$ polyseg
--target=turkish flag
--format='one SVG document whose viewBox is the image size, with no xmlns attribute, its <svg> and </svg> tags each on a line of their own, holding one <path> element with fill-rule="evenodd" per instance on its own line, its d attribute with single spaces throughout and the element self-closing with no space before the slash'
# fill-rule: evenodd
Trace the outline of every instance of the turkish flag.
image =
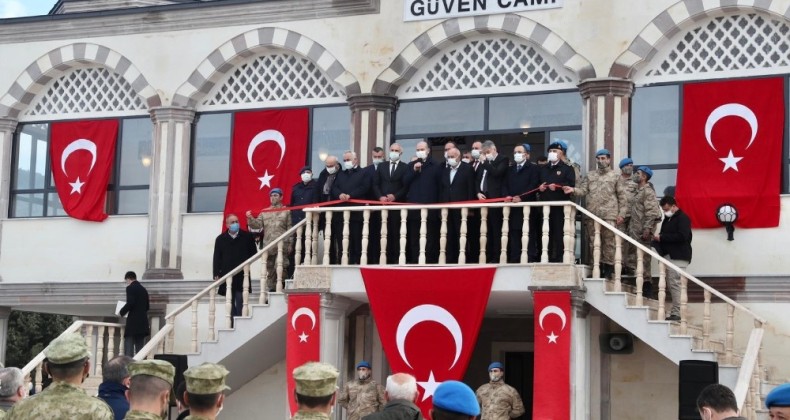
<svg viewBox="0 0 790 420">
<path fill-rule="evenodd" d="M 683 94 L 683 119 L 676 192 L 679 206 L 689 215 L 694 228 L 714 228 L 720 226 L 716 212 L 721 205 L 730 204 L 736 208 L 738 215 L 736 226 L 744 228 L 778 227 L 780 210 L 780 183 L 782 159 L 782 148 L 785 112 L 783 78 L 755 79 L 685 84 Z"/>
<path fill-rule="evenodd" d="M 287 390 L 290 412 L 296 413 L 297 405 L 294 395 L 294 382 L 292 373 L 294 369 L 306 363 L 319 361 L 320 357 L 320 293 L 298 294 L 293 293 L 288 295 L 288 323 L 286 327 L 286 366 Z"/>
<path fill-rule="evenodd" d="M 232 212 L 238 216 L 242 228 L 246 229 L 246 211 L 251 210 L 255 215 L 262 209 L 270 206 L 269 194 L 272 188 L 281 188 L 284 194 L 283 203 L 289 203 L 292 186 L 300 180 L 300 169 L 305 165 L 308 139 L 308 108 L 295 109 L 239 112 L 235 113 L 231 157 L 230 174 L 224 212 L 225 217 Z"/>
<path fill-rule="evenodd" d="M 488 300 L 495 272 L 495 267 L 470 268 L 360 268 L 383 349 L 393 372 L 405 372 L 416 376 L 422 395 L 417 402 L 426 418 L 431 407 L 433 392 L 438 385 L 447 380 L 462 380 L 475 344 Z"/>
<path fill-rule="evenodd" d="M 109 216 L 105 213 L 107 188 L 114 161 L 116 140 L 119 126 L 118 120 L 94 120 L 90 121 L 57 122 L 50 125 L 50 156 L 53 178 L 58 195 L 65 212 L 73 218 L 89 221 L 103 221 Z"/>
<path fill-rule="evenodd" d="M 559 420 L 570 419 L 570 389 L 571 299 L 570 291 L 542 292 L 537 290 L 533 295 L 535 316 L 534 321 L 534 354 L 533 419 L 538 420 Z"/>
</svg>

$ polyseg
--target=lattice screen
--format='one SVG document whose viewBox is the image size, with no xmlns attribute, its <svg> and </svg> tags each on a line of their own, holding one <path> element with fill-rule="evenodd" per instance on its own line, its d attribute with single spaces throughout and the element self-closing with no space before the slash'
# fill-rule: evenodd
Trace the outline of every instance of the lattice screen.
<svg viewBox="0 0 790 420">
<path fill-rule="evenodd" d="M 733 15 L 714 18 L 706 24 L 690 31 L 681 37 L 665 58 L 656 60 L 642 73 L 647 77 L 656 77 L 687 74 L 731 71 L 785 67 L 790 66 L 790 26 L 785 22 L 772 19 L 756 14 Z"/>
<path fill-rule="evenodd" d="M 143 99 L 122 76 L 106 69 L 98 68 L 82 68 L 76 69 L 50 82 L 45 89 L 45 93 L 38 96 L 27 110 L 24 115 L 35 116 L 72 114 L 113 111 L 138 111 L 147 109 Z"/>
<path fill-rule="evenodd" d="M 432 60 L 429 70 L 409 83 L 405 91 L 409 93 L 421 93 L 447 91 L 456 91 L 479 88 L 514 87 L 522 87 L 526 85 L 547 85 L 571 83 L 575 80 L 573 75 L 553 60 L 546 57 L 545 53 L 532 45 L 505 38 L 496 38 L 492 39 L 473 40 L 453 48 Z"/>
<path fill-rule="evenodd" d="M 342 98 L 343 94 L 339 86 L 331 80 L 311 61 L 305 58 L 285 53 L 273 53 L 257 57 L 253 60 L 239 66 L 231 73 L 229 77 L 209 94 L 203 104 L 207 106 L 229 104 L 260 103 L 274 101 L 286 101 L 321 98 Z"/>
</svg>

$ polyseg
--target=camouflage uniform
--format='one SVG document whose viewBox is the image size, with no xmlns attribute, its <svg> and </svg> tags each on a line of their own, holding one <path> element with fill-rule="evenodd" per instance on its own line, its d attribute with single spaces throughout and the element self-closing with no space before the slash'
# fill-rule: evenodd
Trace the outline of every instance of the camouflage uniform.
<svg viewBox="0 0 790 420">
<path fill-rule="evenodd" d="M 175 368 L 171 363 L 161 360 L 143 360 L 141 361 L 135 361 L 129 364 L 127 368 L 132 384 L 136 383 L 140 376 L 149 376 L 154 377 L 166 382 L 172 387 L 174 382 Z M 160 420 L 163 418 L 160 415 L 140 410 L 133 406 L 127 413 L 123 420 Z M 132 398 L 136 397 L 132 394 Z"/>
<path fill-rule="evenodd" d="M 114 415 L 109 406 L 103 401 L 97 398 L 88 396 L 82 388 L 65 382 L 53 382 L 49 387 L 32 397 L 19 401 L 6 415 L 7 420 L 24 420 L 51 418 L 77 420 L 114 420 Z"/>
<path fill-rule="evenodd" d="M 138 410 L 129 410 L 123 420 L 162 420 L 161 416 L 151 413 Z"/>
<path fill-rule="evenodd" d="M 188 415 L 188 416 L 183 419 L 185 420 L 214 420 L 214 418 L 197 415 Z"/>
<path fill-rule="evenodd" d="M 634 203 L 638 187 L 638 183 L 634 181 L 632 177 L 625 178 L 621 177 L 625 186 L 627 199 L 627 209 L 624 222 L 619 227 L 620 231 L 630 236 L 629 228 L 631 215 L 630 213 Z M 635 270 L 636 264 L 636 256 L 634 247 L 630 242 L 622 241 L 622 248 L 623 266 L 631 271 Z"/>
<path fill-rule="evenodd" d="M 614 226 L 618 217 L 624 218 L 628 215 L 627 194 L 625 186 L 619 174 L 607 167 L 587 174 L 574 189 L 574 196 L 586 196 L 586 208 L 595 215 Z M 601 264 L 613 265 L 615 253 L 615 234 L 609 230 L 601 227 L 600 231 L 601 243 Z M 585 220 L 584 225 L 590 259 L 592 260 L 594 236 L 594 220 Z"/>
<path fill-rule="evenodd" d="M 335 367 L 326 363 L 314 362 L 310 362 L 293 369 L 293 375 L 296 394 L 311 397 L 328 397 L 335 393 L 336 387 L 336 383 L 339 373 Z M 291 420 L 329 420 L 331 416 L 327 413 L 313 412 L 304 412 L 298 411 Z"/>
<path fill-rule="evenodd" d="M 631 216 L 629 226 L 629 233 L 632 238 L 649 248 L 650 248 L 655 226 L 662 216 L 656 197 L 655 189 L 648 183 L 643 186 L 638 186 L 631 211 Z M 643 254 L 643 276 L 648 281 L 651 277 L 651 257 L 647 254 Z M 642 235 L 645 231 L 649 232 L 650 236 L 646 242 L 641 239 Z M 633 258 L 636 263 L 636 247 L 633 250 L 634 256 Z"/>
<path fill-rule="evenodd" d="M 481 386 L 476 392 L 477 401 L 481 406 L 481 420 L 506 420 L 519 417 L 525 413 L 525 409 L 521 398 L 515 388 L 508 385 L 502 380 L 494 382 L 490 382 Z"/>
<path fill-rule="evenodd" d="M 205 362 L 200 365 L 191 367 L 183 373 L 187 393 L 199 395 L 213 395 L 222 393 L 231 388 L 226 385 L 226 379 L 229 372 L 224 366 L 208 362 Z M 214 420 L 216 413 L 209 417 L 191 412 L 185 419 L 198 420 Z"/>
<path fill-rule="evenodd" d="M 248 227 L 251 229 L 263 229 L 262 247 L 269 245 L 272 241 L 283 235 L 287 230 L 291 228 L 291 216 L 290 211 L 270 211 L 259 214 L 257 218 L 247 217 Z M 274 291 L 277 277 L 276 270 L 277 247 L 269 250 L 269 254 L 267 260 L 267 274 L 266 287 L 268 291 Z M 289 267 L 288 254 L 293 245 L 293 237 L 289 236 L 283 240 L 283 254 L 282 261 L 283 273 L 287 273 Z M 284 208 L 283 204 L 275 206 L 271 206 L 267 209 L 273 209 Z"/>
<path fill-rule="evenodd" d="M 330 415 L 323 413 L 313 412 L 305 413 L 297 412 L 292 418 L 292 420 L 330 420 Z"/>
<path fill-rule="evenodd" d="M 341 406 L 347 409 L 347 420 L 358 420 L 367 415 L 381 410 L 386 403 L 385 392 L 384 388 L 369 378 L 363 381 L 355 380 L 346 384 L 340 393 L 337 402 Z"/>
</svg>

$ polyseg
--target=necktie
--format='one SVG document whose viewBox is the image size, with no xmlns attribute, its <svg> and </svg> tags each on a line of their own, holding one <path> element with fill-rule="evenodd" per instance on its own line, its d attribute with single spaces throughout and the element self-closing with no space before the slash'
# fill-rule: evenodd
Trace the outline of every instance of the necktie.
<svg viewBox="0 0 790 420">
<path fill-rule="evenodd" d="M 517 167 L 517 171 L 520 172 L 522 168 L 523 164 L 519 164 Z"/>
<path fill-rule="evenodd" d="M 392 176 L 392 174 L 393 174 L 396 167 L 396 163 L 392 161 L 390 171 L 390 176 Z"/>
<path fill-rule="evenodd" d="M 488 186 L 487 179 L 487 170 L 484 170 L 481 181 L 480 188 L 480 189 L 483 194 L 487 194 L 487 184 Z"/>
</svg>

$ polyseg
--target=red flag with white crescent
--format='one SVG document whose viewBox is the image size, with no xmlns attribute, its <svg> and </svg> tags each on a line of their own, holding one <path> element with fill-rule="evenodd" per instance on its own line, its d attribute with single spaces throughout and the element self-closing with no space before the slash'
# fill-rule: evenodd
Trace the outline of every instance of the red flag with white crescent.
<svg viewBox="0 0 790 420">
<path fill-rule="evenodd" d="M 557 420 L 570 419 L 570 388 L 571 308 L 571 296 L 569 291 L 535 291 L 533 295 L 534 305 L 534 353 L 533 420 Z"/>
<path fill-rule="evenodd" d="M 762 78 L 758 79 L 723 81 L 685 84 L 683 92 L 683 118 L 677 179 L 676 195 L 679 206 L 689 217 L 695 228 L 715 228 L 721 226 L 717 217 L 718 209 L 724 205 L 732 205 L 737 211 L 736 226 L 744 228 L 778 227 L 780 211 L 780 190 L 785 113 L 784 99 L 785 91 L 784 78 Z"/>
<path fill-rule="evenodd" d="M 495 272 L 495 267 L 472 268 L 360 268 L 383 349 L 393 372 L 403 372 L 413 374 L 418 382 L 420 393 L 417 403 L 426 419 L 431 406 L 433 393 L 438 385 L 447 380 L 462 380 L 475 345 L 490 293 Z"/>
<path fill-rule="evenodd" d="M 53 179 L 61 203 L 66 213 L 73 218 L 89 221 L 103 221 L 109 216 L 105 213 L 107 188 L 114 162 L 116 141 L 119 125 L 118 120 L 94 120 L 90 121 L 53 122 L 50 127 L 50 156 Z"/>
<path fill-rule="evenodd" d="M 286 330 L 286 361 L 287 393 L 289 401 L 290 413 L 296 413 L 297 405 L 294 395 L 294 382 L 292 373 L 294 369 L 308 362 L 320 361 L 320 293 L 293 294 L 288 295 L 288 316 Z"/>
<path fill-rule="evenodd" d="M 279 188 L 284 192 L 283 203 L 288 203 L 290 199 L 291 187 L 300 180 L 300 169 L 305 165 L 308 139 L 308 108 L 297 109 L 235 112 L 232 138 L 230 174 L 224 212 L 225 217 L 232 212 L 238 216 L 242 228 L 246 229 L 246 211 L 251 210 L 256 216 L 262 209 L 270 206 L 269 193 L 274 188 Z"/>
</svg>

